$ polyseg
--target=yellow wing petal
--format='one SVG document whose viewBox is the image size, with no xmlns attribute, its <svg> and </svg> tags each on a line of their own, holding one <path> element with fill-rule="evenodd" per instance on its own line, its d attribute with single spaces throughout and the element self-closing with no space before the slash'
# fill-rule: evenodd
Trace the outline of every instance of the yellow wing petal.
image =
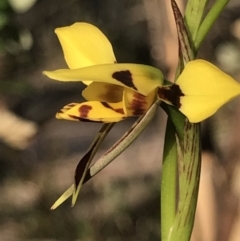
<svg viewBox="0 0 240 241">
<path fill-rule="evenodd" d="M 145 114 L 147 111 L 151 106 L 156 98 L 156 90 L 152 91 L 148 96 L 141 95 L 141 94 L 126 88 L 124 90 L 123 100 L 125 107 L 125 112 L 126 112 L 128 116 L 139 116 Z"/>
<path fill-rule="evenodd" d="M 215 66 L 206 61 L 202 60 L 196 60 L 188 63 L 182 73 L 179 77 L 176 83 L 180 86 L 181 91 L 183 92 L 184 96 L 180 97 L 180 103 L 181 105 L 179 110 L 188 117 L 189 121 L 194 123 L 199 122 L 207 118 L 213 114 L 223 105 L 238 95 L 240 95 L 240 86 L 238 82 Z"/>
<path fill-rule="evenodd" d="M 111 44 L 105 35 L 96 27 L 90 24 L 81 22 L 83 23 L 76 23 L 70 26 L 59 28 L 58 27 L 55 31 L 61 44 L 64 54 L 65 59 L 70 69 L 74 69 L 98 64 L 102 64 L 113 63 L 116 61 Z"/>
<path fill-rule="evenodd" d="M 91 121 L 108 123 L 113 122 L 117 122 L 122 120 L 126 118 L 126 116 L 123 109 L 123 104 L 122 102 L 116 103 L 111 103 L 95 101 L 88 101 L 90 102 L 76 103 L 72 103 L 65 106 L 56 114 L 56 118 L 77 121 Z"/>
<path fill-rule="evenodd" d="M 153 67 L 145 65 L 135 64 L 107 64 L 105 65 L 98 65 L 77 69 L 64 69 L 53 71 L 46 71 L 43 73 L 49 77 L 49 78 L 62 81 L 79 81 L 88 80 L 105 83 L 112 84 L 129 88 L 134 90 L 144 95 L 150 94 L 153 90 L 162 85 L 164 79 L 161 71 Z"/>
<path fill-rule="evenodd" d="M 83 90 L 82 95 L 86 100 L 91 101 L 98 101 L 109 102 L 114 103 L 122 101 L 123 93 L 123 87 L 122 87 L 115 85 L 107 84 L 105 83 L 93 82 Z"/>
</svg>

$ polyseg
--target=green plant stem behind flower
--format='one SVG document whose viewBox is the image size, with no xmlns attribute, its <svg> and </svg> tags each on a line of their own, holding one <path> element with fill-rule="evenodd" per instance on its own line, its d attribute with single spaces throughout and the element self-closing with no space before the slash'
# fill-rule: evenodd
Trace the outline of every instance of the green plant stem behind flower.
<svg viewBox="0 0 240 241">
<path fill-rule="evenodd" d="M 196 0 L 188 0 L 186 7 L 184 19 L 188 30 L 191 35 L 191 39 L 194 44 L 195 39 L 196 39 L 199 28 L 202 22 L 202 20 L 206 5 L 209 1 L 210 0 L 200 0 L 202 1 Z"/>
<path fill-rule="evenodd" d="M 167 240 L 169 235 L 169 231 L 172 227 L 175 219 L 176 209 L 176 202 L 177 198 L 176 193 L 177 174 L 177 162 L 178 158 L 177 151 L 176 135 L 174 126 L 170 119 L 168 119 L 167 124 L 166 131 L 167 135 L 165 139 L 163 158 L 162 176 L 161 177 L 162 180 L 161 185 L 161 223 L 160 221 L 161 229 L 161 236 L 162 240 Z"/>
<path fill-rule="evenodd" d="M 195 51 L 197 52 L 202 42 L 203 41 L 213 25 L 223 10 L 230 0 L 216 0 L 204 19 L 203 18 L 203 14 L 206 8 L 206 4 L 210 1 L 208 0 L 188 0 L 186 8 L 185 17 L 186 24 L 190 33 L 192 41 L 193 42 Z"/>
<path fill-rule="evenodd" d="M 165 140 L 162 172 L 161 191 L 161 241 L 189 241 L 191 236 L 196 208 L 197 201 L 201 162 L 200 124 L 192 124 L 179 112 L 171 107 L 163 105 L 169 117 L 165 136 Z M 201 43 L 214 22 L 225 6 L 228 1 L 220 0 L 215 2 L 214 6 L 209 12 L 206 18 L 202 21 L 203 12 L 207 1 L 189 0 L 188 2 L 185 19 L 190 29 L 186 29 L 179 10 L 174 0 L 171 0 L 172 4 L 177 26 L 180 47 L 179 66 L 176 77 L 180 74 L 182 66 L 187 62 L 195 58 L 195 55 Z M 176 199 L 176 192 L 180 193 Z M 178 150 L 177 155 L 175 150 Z M 178 166 L 178 172 L 176 171 Z"/>
</svg>

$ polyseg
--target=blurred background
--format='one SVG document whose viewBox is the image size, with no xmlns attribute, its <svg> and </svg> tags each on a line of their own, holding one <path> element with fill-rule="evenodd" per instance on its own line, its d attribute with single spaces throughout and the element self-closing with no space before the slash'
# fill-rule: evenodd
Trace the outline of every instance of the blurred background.
<svg viewBox="0 0 240 241">
<path fill-rule="evenodd" d="M 59 196 L 72 184 L 75 167 L 94 137 L 101 125 L 93 123 L 80 123 L 54 119 L 55 113 L 66 103 L 81 101 L 81 91 L 84 86 L 80 83 L 60 83 L 48 79 L 42 75 L 42 70 L 50 70 L 66 67 L 59 43 L 54 33 L 54 28 L 69 25 L 80 20 L 95 24 L 106 34 L 112 43 L 118 62 L 128 62 L 149 64 L 160 68 L 169 79 L 173 80 L 178 54 L 177 37 L 169 0 L 67 0 L 0 0 L 0 194 L 0 241 L 89 241 L 93 240 L 102 241 L 159 240 L 159 208 L 160 202 L 159 189 L 162 153 L 166 116 L 161 110 L 144 132 L 126 151 L 92 180 L 83 187 L 76 206 L 72 209 L 69 200 L 53 212 L 50 207 Z M 198 207 L 192 241 L 239 241 L 240 233 L 240 131 L 240 97 L 220 109 L 217 114 L 203 123 L 203 153 L 201 181 Z M 204 42 L 198 56 L 214 63 L 240 81 L 240 4 L 238 0 L 230 0 L 229 4 L 221 15 Z M 133 123 L 133 119 L 116 124 L 99 151 L 98 157 L 111 146 Z M 178 0 L 179 7 L 184 8 L 186 1 Z"/>
</svg>

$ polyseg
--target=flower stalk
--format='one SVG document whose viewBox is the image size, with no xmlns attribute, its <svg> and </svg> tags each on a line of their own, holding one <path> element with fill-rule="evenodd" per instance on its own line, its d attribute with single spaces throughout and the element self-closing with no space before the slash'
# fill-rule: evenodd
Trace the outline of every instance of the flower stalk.
<svg viewBox="0 0 240 241">
<path fill-rule="evenodd" d="M 166 129 L 163 161 L 161 187 L 161 241 L 189 241 L 190 239 L 193 227 L 197 201 L 199 185 L 201 165 L 201 132 L 199 123 L 194 124 L 185 119 L 181 113 L 168 106 L 163 106 L 169 116 Z M 212 25 L 225 6 L 225 4 L 218 4 L 222 1 L 216 1 L 214 6 L 218 9 L 210 10 L 206 18 L 202 21 L 203 14 L 208 1 L 203 1 L 189 0 L 185 15 L 186 26 L 175 1 L 171 0 L 177 27 L 179 42 L 179 66 L 176 75 L 176 79 L 181 72 L 181 68 L 189 61 L 193 60 L 202 41 Z"/>
</svg>

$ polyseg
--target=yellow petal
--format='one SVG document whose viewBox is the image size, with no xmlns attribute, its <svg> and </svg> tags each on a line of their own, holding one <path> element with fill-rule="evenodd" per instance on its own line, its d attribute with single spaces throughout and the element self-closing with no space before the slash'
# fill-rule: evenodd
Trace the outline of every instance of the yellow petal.
<svg viewBox="0 0 240 241">
<path fill-rule="evenodd" d="M 145 114 L 146 112 L 151 106 L 156 98 L 156 92 L 155 90 L 151 92 L 148 96 L 141 95 L 141 94 L 126 88 L 124 90 L 124 95 L 123 99 L 125 107 L 125 113 L 127 113 L 127 116 L 139 116 Z"/>
<path fill-rule="evenodd" d="M 240 84 L 231 77 L 219 69 L 215 66 L 206 61 L 202 60 L 196 60 L 188 63 L 182 73 L 179 77 L 176 83 L 180 86 L 181 91 L 183 92 L 184 96 L 180 97 L 180 103 L 181 105 L 179 110 L 188 117 L 189 121 L 194 123 L 199 122 L 207 118 L 213 114 L 223 105 L 238 95 L 240 95 Z"/>
<path fill-rule="evenodd" d="M 112 84 L 129 88 L 138 92 L 144 95 L 150 94 L 153 90 L 162 85 L 164 79 L 161 71 L 153 67 L 145 65 L 135 64 L 108 64 L 104 65 L 98 65 L 77 69 L 64 69 L 53 71 L 46 71 L 43 73 L 49 77 L 49 78 L 62 81 L 80 81 L 87 80 Z"/>
<path fill-rule="evenodd" d="M 111 44 L 105 35 L 96 27 L 90 24 L 86 23 L 76 23 L 68 27 L 57 28 L 55 31 L 61 44 L 64 54 L 65 59 L 70 69 L 74 69 L 98 64 L 102 64 L 113 63 L 116 61 Z"/>
<path fill-rule="evenodd" d="M 114 103 L 119 102 L 122 100 L 123 94 L 123 87 L 120 87 L 120 86 L 103 83 L 97 82 L 93 82 L 87 87 L 83 90 L 82 95 L 86 100 L 91 101 L 97 100 L 98 101 L 109 102 Z"/>
<path fill-rule="evenodd" d="M 117 122 L 123 120 L 126 116 L 123 109 L 123 104 L 122 102 L 116 103 L 111 103 L 95 101 L 88 101 L 90 102 L 76 103 L 72 103 L 67 105 L 63 107 L 61 111 L 57 113 L 56 117 L 59 119 L 63 119 L 77 121 L 91 121 L 108 123 L 113 122 Z"/>
</svg>

